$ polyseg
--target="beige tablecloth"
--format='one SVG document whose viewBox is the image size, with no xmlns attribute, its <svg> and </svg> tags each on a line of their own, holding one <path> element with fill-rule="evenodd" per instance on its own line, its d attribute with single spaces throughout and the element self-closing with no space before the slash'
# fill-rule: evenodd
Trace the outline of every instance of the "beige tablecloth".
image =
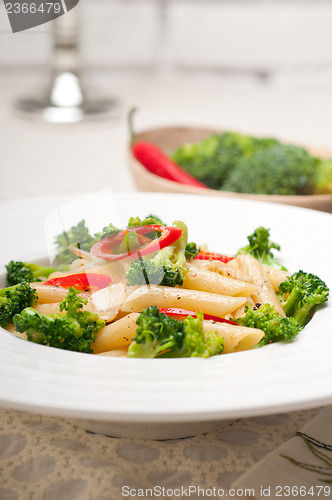
<svg viewBox="0 0 332 500">
<path fill-rule="evenodd" d="M 295 433 L 317 414 L 318 410 L 302 411 L 286 414 L 237 420 L 221 430 L 191 438 L 163 441 L 144 441 L 112 438 L 87 432 L 57 417 L 42 416 L 9 410 L 0 410 L 0 500 L 116 500 L 124 498 L 188 498 L 197 500 L 203 497 L 221 498 L 221 491 L 226 496 L 233 483 L 265 456 L 293 437 Z M 233 498 L 244 498 L 243 493 L 237 494 L 233 491 Z M 155 488 L 150 495 L 149 489 Z"/>
</svg>

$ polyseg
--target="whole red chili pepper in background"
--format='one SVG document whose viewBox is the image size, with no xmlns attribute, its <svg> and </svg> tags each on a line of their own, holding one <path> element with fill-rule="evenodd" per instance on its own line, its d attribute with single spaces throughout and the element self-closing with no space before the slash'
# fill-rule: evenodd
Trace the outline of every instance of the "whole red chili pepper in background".
<svg viewBox="0 0 332 500">
<path fill-rule="evenodd" d="M 183 233 L 182 229 L 175 227 L 171 227 L 154 224 L 150 225 L 146 225 L 128 229 L 106 238 L 99 241 L 93 245 L 90 251 L 91 253 L 99 258 L 110 261 L 117 261 L 129 257 L 133 259 L 156 252 L 167 246 L 171 245 L 181 237 Z M 129 248 L 127 252 L 121 253 L 114 253 L 114 251 L 119 245 L 120 240 L 125 238 L 128 233 L 134 232 L 138 235 L 140 235 L 153 232 L 161 232 L 161 236 L 132 251 Z"/>
<path fill-rule="evenodd" d="M 95 273 L 79 273 L 75 274 L 53 278 L 52 278 L 44 282 L 45 285 L 56 286 L 67 288 L 73 287 L 77 290 L 84 291 L 96 291 L 106 287 L 111 283 L 111 276 Z"/>
<path fill-rule="evenodd" d="M 147 170 L 156 175 L 182 184 L 208 189 L 207 186 L 185 171 L 154 144 L 146 141 L 136 141 L 132 146 L 132 151 L 134 156 Z"/>
</svg>

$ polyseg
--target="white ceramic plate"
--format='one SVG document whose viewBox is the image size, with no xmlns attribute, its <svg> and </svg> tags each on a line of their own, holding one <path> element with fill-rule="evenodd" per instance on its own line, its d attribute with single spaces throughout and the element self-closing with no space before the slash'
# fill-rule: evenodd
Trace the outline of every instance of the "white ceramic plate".
<svg viewBox="0 0 332 500">
<path fill-rule="evenodd" d="M 190 423 L 217 422 L 225 419 L 282 412 L 319 406 L 332 402 L 332 300 L 318 312 L 293 343 L 272 344 L 256 350 L 204 359 L 171 359 L 155 360 L 110 358 L 53 349 L 24 341 L 2 330 L 0 337 L 0 405 L 22 410 L 34 411 L 76 419 L 83 419 L 86 427 L 98 430 L 98 422 L 103 422 L 102 431 L 118 435 L 132 435 L 132 425 L 153 429 L 153 425 L 168 424 L 174 431 L 156 432 L 153 437 L 174 437 L 191 434 L 198 431 L 189 431 Z M 246 243 L 246 236 L 261 224 L 270 228 L 272 239 L 281 245 L 281 261 L 292 271 L 300 269 L 318 274 L 332 288 L 332 215 L 298 208 L 256 202 L 183 195 L 131 193 L 114 196 L 111 206 L 117 208 L 116 222 L 134 215 L 144 216 L 151 212 L 169 221 L 181 218 L 189 225 L 189 240 L 208 244 L 212 249 L 231 254 Z M 27 254 L 38 253 L 45 248 L 42 223 L 50 209 L 63 204 L 66 198 L 23 201 L 0 205 L 1 218 L 0 233 L 10 235 L 7 246 L 3 249 L 1 259 L 3 265 L 11 258 L 26 258 Z M 100 212 L 100 221 L 92 221 L 98 228 L 114 218 L 110 210 L 107 214 Z M 76 221 L 88 214 L 75 213 Z M 176 425 L 182 425 L 182 430 L 176 430 Z M 147 437 L 142 433 L 138 432 L 138 437 Z M 91 217 L 97 217 L 95 210 Z"/>
</svg>

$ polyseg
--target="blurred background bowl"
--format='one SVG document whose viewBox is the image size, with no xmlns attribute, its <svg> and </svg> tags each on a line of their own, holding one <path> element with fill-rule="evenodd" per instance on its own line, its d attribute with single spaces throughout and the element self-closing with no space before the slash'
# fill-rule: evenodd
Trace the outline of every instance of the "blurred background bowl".
<svg viewBox="0 0 332 500">
<path fill-rule="evenodd" d="M 140 191 L 165 192 L 196 194 L 237 198 L 293 205 L 332 213 L 332 194 L 294 195 L 259 195 L 238 193 L 209 189 L 205 189 L 181 184 L 158 176 L 150 172 L 139 162 L 134 157 L 129 147 L 129 164 L 130 170 L 137 188 Z M 165 154 L 170 155 L 180 146 L 186 143 L 195 142 L 199 141 L 213 134 L 225 132 L 205 128 L 185 127 L 163 127 L 146 130 L 135 135 L 135 139 L 152 142 L 158 146 Z M 330 150 L 301 145 L 307 149 L 310 154 L 323 158 L 327 158 L 332 157 L 332 151 Z"/>
</svg>

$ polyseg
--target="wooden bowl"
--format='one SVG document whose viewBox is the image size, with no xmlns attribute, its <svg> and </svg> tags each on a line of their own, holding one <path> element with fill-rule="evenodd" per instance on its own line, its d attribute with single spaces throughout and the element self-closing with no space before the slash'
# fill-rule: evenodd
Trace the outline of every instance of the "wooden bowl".
<svg viewBox="0 0 332 500">
<path fill-rule="evenodd" d="M 139 191 L 165 192 L 195 194 L 200 194 L 253 200 L 293 205 L 332 213 L 332 194 L 296 195 L 258 195 L 221 191 L 213 189 L 206 189 L 184 185 L 173 181 L 168 180 L 151 173 L 142 166 L 133 156 L 129 147 L 129 166 L 136 185 Z M 178 147 L 186 143 L 199 141 L 215 133 L 221 133 L 221 131 L 200 128 L 178 127 L 165 127 L 163 128 L 156 128 L 144 131 L 135 135 L 137 140 L 142 140 L 154 143 L 168 155 L 172 154 Z M 332 151 L 305 146 L 308 152 L 318 157 L 325 158 L 332 157 Z"/>
</svg>

